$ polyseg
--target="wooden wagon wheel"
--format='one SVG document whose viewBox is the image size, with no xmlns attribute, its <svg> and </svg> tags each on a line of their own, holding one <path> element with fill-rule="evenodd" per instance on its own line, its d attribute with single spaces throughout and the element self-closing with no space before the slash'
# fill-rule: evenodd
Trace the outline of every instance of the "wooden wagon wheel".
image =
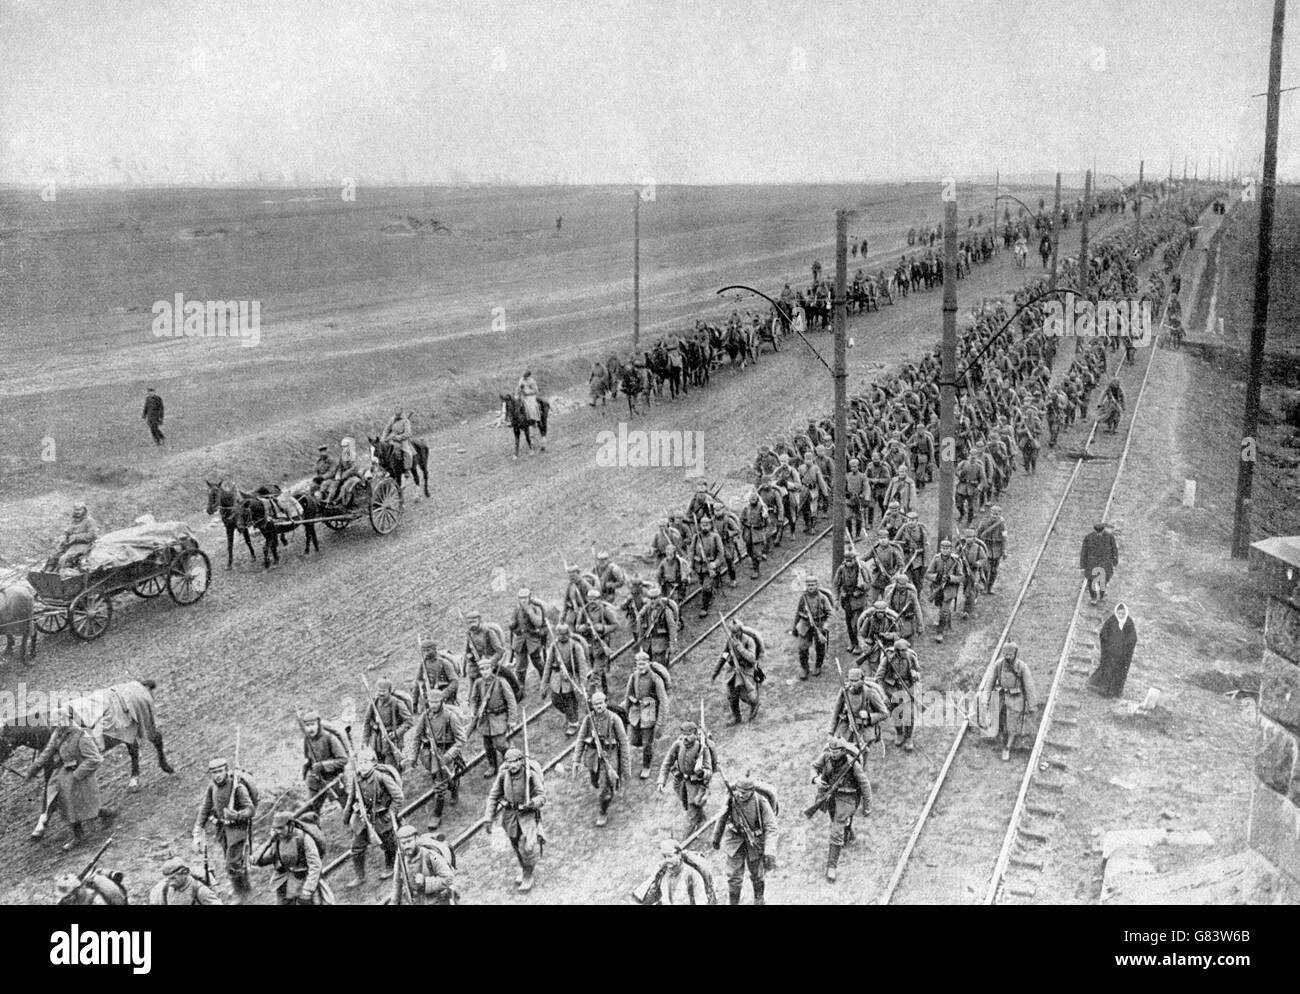
<svg viewBox="0 0 1300 994">
<path fill-rule="evenodd" d="M 372 484 L 369 514 L 371 525 L 375 532 L 382 535 L 390 534 L 398 525 L 404 506 L 404 501 L 401 490 L 391 478 L 385 477 Z"/>
<path fill-rule="evenodd" d="M 82 641 L 91 641 L 101 636 L 108 629 L 112 615 L 112 599 L 94 590 L 87 590 L 78 596 L 68 607 L 68 622 L 73 635 Z"/>
<path fill-rule="evenodd" d="M 47 608 L 36 613 L 34 621 L 38 630 L 47 636 L 56 634 L 68 627 L 68 614 L 66 608 L 61 607 L 57 609 Z"/>
<path fill-rule="evenodd" d="M 211 577 L 211 568 L 208 556 L 199 549 L 188 549 L 172 565 L 172 571 L 167 577 L 166 582 L 168 591 L 175 602 L 182 605 L 191 605 L 201 599 L 208 589 Z"/>
<path fill-rule="evenodd" d="M 324 525 L 332 531 L 339 532 L 344 530 L 351 524 L 353 519 L 350 517 L 344 517 L 340 518 L 327 518 L 323 520 Z"/>
<path fill-rule="evenodd" d="M 167 576 L 163 574 L 156 574 L 136 583 L 131 589 L 135 595 L 145 599 L 151 599 L 162 594 L 167 586 Z"/>
</svg>

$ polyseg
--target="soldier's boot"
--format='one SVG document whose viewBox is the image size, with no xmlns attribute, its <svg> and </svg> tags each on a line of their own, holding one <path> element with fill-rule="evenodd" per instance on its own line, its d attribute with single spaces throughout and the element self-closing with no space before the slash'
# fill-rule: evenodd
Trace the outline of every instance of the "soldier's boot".
<svg viewBox="0 0 1300 994">
<path fill-rule="evenodd" d="M 826 647 L 824 643 L 819 642 L 816 647 L 815 660 L 815 668 L 813 671 L 813 676 L 820 676 L 824 664 Z"/>
<path fill-rule="evenodd" d="M 344 886 L 348 889 L 354 889 L 363 885 L 366 881 L 366 854 L 364 853 L 352 853 L 351 858 L 354 874 L 353 879 Z"/>
<path fill-rule="evenodd" d="M 687 835 L 693 832 L 705 821 L 705 814 L 702 806 L 698 805 L 689 805 L 687 809 Z"/>
<path fill-rule="evenodd" d="M 828 881 L 834 882 L 837 877 L 837 866 L 842 846 L 832 843 L 829 845 L 825 868 L 825 876 Z"/>
<path fill-rule="evenodd" d="M 518 891 L 521 893 L 527 893 L 532 890 L 535 882 L 535 867 L 528 866 L 523 868 L 522 876 L 518 884 Z"/>
<path fill-rule="evenodd" d="M 729 905 L 734 906 L 740 905 L 741 890 L 739 887 L 730 887 L 728 895 L 729 901 Z"/>
<path fill-rule="evenodd" d="M 729 705 L 731 713 L 731 718 L 727 724 L 730 725 L 738 725 L 742 722 L 739 703 L 739 698 L 732 695 L 729 699 Z"/>
<path fill-rule="evenodd" d="M 384 860 L 385 858 L 385 869 L 380 875 L 380 880 L 386 880 L 391 879 L 395 871 L 395 862 L 397 854 L 395 845 L 391 852 L 385 846 Z M 394 836 L 394 843 L 396 841 Z"/>
<path fill-rule="evenodd" d="M 765 880 L 753 880 L 754 900 L 754 905 L 758 906 L 765 905 Z"/>
<path fill-rule="evenodd" d="M 599 810 L 595 822 L 596 827 L 604 827 L 608 821 L 607 811 L 610 802 L 606 799 L 601 799 L 599 806 Z"/>
<path fill-rule="evenodd" d="M 244 895 L 252 891 L 248 877 L 241 872 L 239 873 L 231 873 L 230 880 L 233 890 L 236 895 Z"/>
<path fill-rule="evenodd" d="M 451 780 L 449 788 L 449 802 L 453 805 L 459 804 L 459 778 L 457 777 Z"/>
<path fill-rule="evenodd" d="M 751 722 L 754 721 L 758 714 L 760 706 L 760 700 L 757 691 L 749 703 L 749 718 Z"/>
<path fill-rule="evenodd" d="M 84 829 L 80 822 L 73 822 L 72 827 L 73 838 L 66 843 L 61 849 L 65 852 L 69 852 L 79 847 L 84 840 Z"/>
<path fill-rule="evenodd" d="M 648 745 L 643 748 L 642 765 L 639 776 L 643 780 L 649 779 L 651 775 L 651 768 L 653 764 L 653 745 Z"/>
<path fill-rule="evenodd" d="M 711 578 L 706 576 L 701 586 L 701 609 L 698 615 L 703 618 L 709 616 L 713 598 L 712 582 Z"/>
<path fill-rule="evenodd" d="M 427 827 L 429 831 L 435 831 L 440 827 L 443 815 L 444 807 L 444 798 L 440 796 L 435 799 L 433 813 Z"/>
<path fill-rule="evenodd" d="M 488 761 L 483 776 L 484 779 L 491 779 L 495 777 L 498 771 L 499 759 L 495 745 L 490 738 L 484 738 L 484 753 Z"/>
<path fill-rule="evenodd" d="M 107 828 L 117 816 L 116 810 L 106 807 L 101 807 L 98 813 L 101 824 Z"/>
</svg>

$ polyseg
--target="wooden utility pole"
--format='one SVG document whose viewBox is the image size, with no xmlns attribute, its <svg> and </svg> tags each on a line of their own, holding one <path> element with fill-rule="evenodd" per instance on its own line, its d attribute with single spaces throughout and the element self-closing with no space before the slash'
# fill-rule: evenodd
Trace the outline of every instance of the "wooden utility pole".
<svg viewBox="0 0 1300 994">
<path fill-rule="evenodd" d="M 1135 253 L 1137 252 L 1141 237 L 1141 215 L 1143 191 L 1144 173 L 1144 159 L 1140 163 L 1136 205 L 1135 206 Z"/>
<path fill-rule="evenodd" d="M 848 212 L 840 209 L 836 214 L 836 260 L 833 316 L 834 330 L 833 374 L 834 384 L 834 442 L 832 534 L 832 577 L 843 561 L 846 530 L 847 409 L 846 330 L 847 244 Z"/>
<path fill-rule="evenodd" d="M 639 346 L 639 326 L 640 322 L 639 307 L 639 207 L 641 200 L 641 191 L 638 187 L 634 192 L 634 278 L 633 295 L 634 299 L 633 332 L 633 346 L 634 352 Z"/>
<path fill-rule="evenodd" d="M 1079 260 L 1079 294 L 1081 298 L 1087 298 L 1089 278 L 1089 237 L 1088 233 L 1089 217 L 1092 200 L 1092 171 L 1088 170 L 1085 175 L 1085 189 L 1083 203 L 1081 236 Z M 1080 338 L 1076 336 L 1074 342 L 1074 352 L 1078 353 L 1081 349 Z"/>
<path fill-rule="evenodd" d="M 1051 230 L 1052 245 L 1051 250 L 1050 290 L 1055 293 L 1057 282 L 1057 273 L 1061 220 L 1061 173 L 1057 171 L 1055 181 L 1055 204 Z"/>
<path fill-rule="evenodd" d="M 1000 191 L 1000 169 L 995 171 L 995 196 L 993 202 L 993 233 L 994 249 L 995 253 L 999 251 L 997 235 L 998 233 L 998 220 L 997 216 L 998 202 L 998 198 Z"/>
<path fill-rule="evenodd" d="M 1276 180 L 1282 50 L 1286 0 L 1275 0 L 1270 57 L 1262 183 L 1258 191 L 1259 223 L 1250 358 L 1237 487 L 1232 548 L 1234 558 L 1247 558 L 1249 551 L 1254 469 L 1255 465 L 1262 376 L 1270 290 L 1271 246 Z"/>
<path fill-rule="evenodd" d="M 945 204 L 942 333 L 940 360 L 940 402 L 939 509 L 938 536 L 940 540 L 953 538 L 955 487 L 956 376 L 957 252 L 957 206 L 955 198 Z"/>
</svg>

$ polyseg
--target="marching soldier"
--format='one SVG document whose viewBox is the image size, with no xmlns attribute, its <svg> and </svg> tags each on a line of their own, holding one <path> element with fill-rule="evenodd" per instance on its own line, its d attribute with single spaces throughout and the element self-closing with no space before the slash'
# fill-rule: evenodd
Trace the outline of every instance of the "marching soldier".
<svg viewBox="0 0 1300 994">
<path fill-rule="evenodd" d="M 852 820 L 860 805 L 865 815 L 869 815 L 871 808 L 871 787 L 863 768 L 860 750 L 844 739 L 832 735 L 822 753 L 812 765 L 813 773 L 812 783 L 816 787 L 819 807 L 829 815 L 829 842 L 825 868 L 826 880 L 834 882 L 837 877 L 837 868 L 841 850 L 853 837 Z"/>
<path fill-rule="evenodd" d="M 498 810 L 501 815 L 501 826 L 514 851 L 521 869 L 515 880 L 520 893 L 530 892 L 534 884 L 535 869 L 544 849 L 545 838 L 541 822 L 541 812 L 546 800 L 544 779 L 540 767 L 534 762 L 526 762 L 523 752 L 513 747 L 506 752 L 502 766 L 496 775 L 485 804 L 486 834 L 491 832 Z"/>
<path fill-rule="evenodd" d="M 914 688 L 920 678 L 918 659 L 908 640 L 899 637 L 884 654 L 875 674 L 875 680 L 880 685 L 891 706 L 899 709 L 899 714 L 895 745 L 901 745 L 907 753 L 913 751 L 912 739 L 915 725 L 916 707 Z"/>
<path fill-rule="evenodd" d="M 954 553 L 961 559 L 964 572 L 962 620 L 969 618 L 975 611 L 981 584 L 987 568 L 988 556 L 987 547 L 976 537 L 975 528 L 965 528 L 954 549 Z"/>
<path fill-rule="evenodd" d="M 925 574 L 926 558 L 929 538 L 925 526 L 920 522 L 917 510 L 912 510 L 907 513 L 906 521 L 895 536 L 895 540 L 900 547 L 906 566 L 906 571 L 915 586 Z M 886 575 L 886 579 L 892 579 L 892 573 Z"/>
<path fill-rule="evenodd" d="M 599 685 L 600 689 L 608 693 L 607 680 L 611 665 L 612 652 L 608 640 L 618 627 L 619 622 L 616 610 L 612 604 L 601 597 L 599 591 L 592 590 L 588 595 L 588 600 L 583 612 L 579 617 L 576 629 L 577 634 L 585 640 L 590 668 L 587 678 L 588 687 Z"/>
<path fill-rule="evenodd" d="M 805 532 L 812 533 L 812 518 L 829 502 L 830 488 L 815 459 L 813 451 L 805 454 L 804 463 L 798 472 L 806 490 L 806 498 L 804 506 Z"/>
<path fill-rule="evenodd" d="M 273 819 L 273 834 L 255 860 L 257 866 L 272 866 L 274 873 L 271 884 L 278 905 L 312 905 L 332 903 L 326 896 L 325 885 L 321 877 L 322 864 L 321 851 L 314 837 L 286 811 L 277 811 Z"/>
<path fill-rule="evenodd" d="M 899 572 L 886 589 L 884 600 L 888 609 L 895 613 L 897 633 L 908 640 L 924 634 L 924 618 L 917 590 L 907 573 Z"/>
<path fill-rule="evenodd" d="M 595 822 L 596 827 L 606 826 L 608 818 L 607 812 L 615 793 L 629 774 L 630 764 L 628 738 L 621 718 L 607 707 L 605 694 L 599 691 L 591 695 L 589 709 L 579 729 L 579 750 L 574 762 L 574 770 L 585 764 L 590 776 L 591 786 L 598 791 L 599 812 Z"/>
<path fill-rule="evenodd" d="M 628 681 L 625 695 L 632 745 L 642 749 L 641 779 L 649 779 L 653 762 L 655 729 L 660 716 L 667 716 L 669 700 L 664 682 L 657 671 L 651 668 L 650 655 L 640 650 L 635 656 L 635 668 Z"/>
<path fill-rule="evenodd" d="M 570 737 L 578 731 L 578 697 L 582 693 L 583 681 L 587 679 L 586 643 L 581 637 L 573 638 L 568 624 L 560 623 L 555 629 L 556 638 L 546 649 L 546 659 L 541 678 L 542 685 L 550 690 L 552 706 L 566 717 L 565 735 Z"/>
<path fill-rule="evenodd" d="M 906 516 L 899 501 L 891 498 L 887 503 L 885 511 L 881 521 L 882 528 L 891 541 L 906 523 Z"/>
<path fill-rule="evenodd" d="M 659 587 L 651 585 L 646 593 L 649 599 L 642 608 L 637 621 L 637 630 L 639 634 L 638 647 L 648 650 L 649 658 L 665 666 L 675 651 L 677 633 L 681 627 L 677 603 L 663 594 Z"/>
<path fill-rule="evenodd" d="M 84 824 L 97 816 L 105 827 L 116 817 L 116 811 L 101 804 L 96 772 L 102 763 L 102 753 L 92 734 L 74 721 L 57 726 L 43 749 L 25 772 L 25 779 L 32 780 L 51 763 L 57 767 L 42 796 L 44 808 L 31 837 L 40 840 L 46 829 L 47 815 L 56 805 L 71 826 L 73 837 L 62 847 L 65 852 L 75 849 L 84 841 Z"/>
<path fill-rule="evenodd" d="M 740 703 L 749 704 L 749 717 L 751 722 L 755 719 L 759 709 L 759 689 L 765 678 L 761 665 L 762 645 L 756 634 L 748 630 L 734 617 L 731 621 L 723 620 L 723 629 L 727 639 L 723 652 L 713 673 L 713 681 L 726 668 L 728 705 L 732 716 L 729 725 L 741 724 Z"/>
<path fill-rule="evenodd" d="M 867 663 L 873 668 L 878 665 L 884 648 L 892 643 L 898 633 L 899 619 L 897 614 L 889 608 L 887 602 L 882 599 L 874 602 L 870 609 L 862 613 L 858 623 L 856 651 L 860 654 L 859 663 Z"/>
<path fill-rule="evenodd" d="M 670 554 L 672 550 L 680 551 L 685 548 L 682 532 L 670 520 L 659 524 L 655 537 L 652 541 L 651 552 L 655 558 L 662 558 Z"/>
<path fill-rule="evenodd" d="M 598 580 L 600 594 L 606 601 L 613 602 L 617 596 L 619 589 L 626 584 L 626 577 L 622 569 L 615 563 L 611 561 L 608 552 L 600 552 L 597 557 L 596 575 Z"/>
<path fill-rule="evenodd" d="M 484 751 L 488 761 L 488 767 L 484 773 L 484 779 L 490 779 L 497 774 L 501 757 L 507 750 L 508 731 L 519 723 L 519 706 L 511 683 L 507 678 L 499 662 L 478 678 L 472 687 L 469 700 L 469 708 L 474 717 L 475 732 L 482 737 Z"/>
<path fill-rule="evenodd" d="M 408 710 L 414 711 L 426 706 L 425 691 L 434 689 L 443 690 L 445 703 L 455 705 L 458 699 L 461 677 L 454 659 L 433 641 L 424 642 L 421 638 L 421 667 L 416 680 L 412 706 Z M 465 660 L 469 659 L 468 638 Z M 399 741 L 400 737 L 394 736 L 394 741 Z"/>
<path fill-rule="evenodd" d="M 380 879 L 391 877 L 397 849 L 395 818 L 404 801 L 401 778 L 391 766 L 379 766 L 374 750 L 363 746 L 356 754 L 355 772 L 343 810 L 343 817 L 353 834 L 350 852 L 355 877 L 346 885 L 349 889 L 364 885 L 366 878 L 366 857 L 371 840 L 378 841 L 384 853 L 385 870 Z"/>
<path fill-rule="evenodd" d="M 485 624 L 479 611 L 471 610 L 465 614 L 467 625 L 466 643 L 464 652 L 465 678 L 472 684 L 483 673 L 493 671 L 504 656 L 505 646 L 503 634 L 499 626 L 493 623 Z"/>
<path fill-rule="evenodd" d="M 982 522 L 977 532 L 977 536 L 984 544 L 988 554 L 988 572 L 985 592 L 992 595 L 997 576 L 1000 562 L 1005 552 L 1005 545 L 1007 534 L 1007 527 L 999 505 L 993 504 L 986 519 Z"/>
<path fill-rule="evenodd" d="M 660 561 L 656 571 L 656 579 L 660 588 L 678 604 L 685 595 L 686 586 L 691 570 L 690 562 L 675 548 Z"/>
<path fill-rule="evenodd" d="M 622 604 L 621 609 L 627 618 L 634 637 L 639 640 L 641 636 L 638 621 L 641 610 L 646 602 L 645 579 L 635 575 L 629 582 L 629 594 Z"/>
<path fill-rule="evenodd" d="M 730 905 L 738 905 L 747 868 L 753 889 L 755 905 L 764 905 L 765 872 L 775 867 L 776 816 L 766 796 L 756 791 L 754 781 L 745 775 L 730 787 L 724 813 L 718 820 L 712 836 L 712 845 L 715 850 L 721 849 L 727 857 L 727 874 Z"/>
<path fill-rule="evenodd" d="M 829 734 L 833 737 L 844 739 L 864 750 L 880 739 L 880 725 L 891 717 L 889 706 L 878 684 L 865 681 L 863 669 L 854 666 L 846 673 L 846 682 L 838 693 L 833 707 Z"/>
<path fill-rule="evenodd" d="M 713 530 L 711 517 L 700 520 L 700 531 L 695 540 L 692 557 L 694 573 L 699 577 L 701 585 L 701 608 L 699 614 L 700 618 L 707 617 L 710 612 L 715 591 L 720 588 L 722 571 L 727 567 L 726 551 L 722 540 Z"/>
<path fill-rule="evenodd" d="M 413 825 L 404 825 L 396 831 L 403 871 L 395 874 L 392 904 L 397 905 L 449 905 L 454 903 L 454 854 L 449 846 L 429 836 L 421 836 Z"/>
<path fill-rule="evenodd" d="M 674 791 L 687 815 L 686 835 L 692 833 L 704 820 L 709 786 L 716 766 L 713 750 L 693 721 L 682 722 L 680 733 L 669 748 L 659 771 L 658 791 L 664 794 L 669 774 L 673 777 Z"/>
<path fill-rule="evenodd" d="M 846 497 L 847 525 L 849 532 L 854 539 L 861 538 L 863 531 L 863 519 L 865 514 L 870 522 L 872 515 L 870 505 L 870 489 L 867 475 L 860 468 L 860 460 L 856 457 L 850 459 L 845 481 L 846 485 Z"/>
<path fill-rule="evenodd" d="M 160 906 L 221 905 L 222 901 L 208 886 L 193 878 L 190 868 L 181 858 L 173 857 L 164 862 L 161 869 L 164 878 L 156 883 L 149 892 L 147 902 L 149 906 Z"/>
<path fill-rule="evenodd" d="M 864 469 L 868 488 L 867 519 L 867 528 L 873 527 L 876 513 L 883 517 L 885 509 L 885 494 L 892 475 L 889 464 L 883 459 L 879 450 L 872 452 L 871 459 Z"/>
<path fill-rule="evenodd" d="M 769 530 L 769 517 L 767 508 L 755 490 L 749 494 L 747 503 L 740 515 L 740 526 L 746 554 L 750 560 L 753 578 L 757 579 L 760 575 L 759 564 L 766 559 L 770 541 Z"/>
<path fill-rule="evenodd" d="M 939 609 L 939 617 L 934 640 L 939 643 L 943 642 L 945 632 L 952 628 L 952 612 L 965 578 L 965 574 L 961 558 L 954 553 L 951 541 L 945 538 L 940 543 L 939 553 L 931 563 L 927 575 L 932 601 Z"/>
<path fill-rule="evenodd" d="M 834 609 L 829 595 L 820 589 L 816 577 L 808 576 L 805 582 L 805 591 L 796 605 L 796 614 L 791 631 L 791 635 L 799 639 L 799 649 L 800 681 L 807 681 L 809 674 L 809 649 L 815 645 L 816 649 L 815 669 L 812 675 L 820 675 L 824 661 L 828 637 L 827 628 Z"/>
<path fill-rule="evenodd" d="M 589 594 L 592 589 L 598 589 L 598 585 L 591 583 L 582 575 L 580 565 L 571 563 L 567 568 L 567 583 L 564 595 L 562 616 L 564 621 L 571 624 L 586 603 Z"/>
<path fill-rule="evenodd" d="M 526 680 L 529 662 L 540 675 L 542 668 L 543 651 L 547 642 L 546 616 L 543 605 L 533 599 L 529 588 L 521 588 L 518 593 L 518 603 L 514 611 L 510 626 L 516 681 L 519 687 L 519 698 L 522 702 L 526 697 Z"/>
<path fill-rule="evenodd" d="M 1026 734 L 1029 717 L 1036 706 L 1035 687 L 1031 671 L 1018 657 L 1018 643 L 1009 641 L 1004 644 L 1003 653 L 995 662 L 991 663 L 980 684 L 977 699 L 983 707 L 981 730 L 986 737 L 996 738 L 1001 744 L 1001 759 L 1007 761 L 1018 736 Z"/>
<path fill-rule="evenodd" d="M 977 511 L 981 493 L 986 483 L 984 467 L 982 461 L 973 451 L 960 461 L 956 469 L 957 480 L 955 502 L 956 514 L 959 521 L 964 517 L 966 522 L 972 522 Z"/>
<path fill-rule="evenodd" d="M 216 822 L 215 836 L 225 858 L 227 874 L 235 891 L 242 894 L 249 890 L 248 866 L 250 831 L 255 808 L 247 787 L 236 774 L 232 774 L 227 759 L 214 757 L 208 764 L 210 782 L 207 788 L 192 833 L 195 852 L 202 852 L 206 845 L 206 825 L 210 819 Z"/>
<path fill-rule="evenodd" d="M 660 864 L 655 874 L 649 881 L 644 893 L 635 892 L 634 896 L 642 905 L 706 905 L 714 903 L 711 885 L 699 868 L 698 857 L 685 851 L 680 843 L 672 839 L 661 841 L 659 848 Z"/>
<path fill-rule="evenodd" d="M 340 779 L 347 765 L 349 757 L 347 745 L 333 730 L 325 727 L 318 711 L 311 709 L 301 715 L 300 722 L 303 734 L 304 767 L 303 771 L 305 786 L 311 798 L 310 806 L 319 816 L 327 796 L 332 796 L 341 804 L 345 796 L 345 785 Z"/>
<path fill-rule="evenodd" d="M 433 780 L 433 814 L 428 826 L 430 831 L 436 831 L 440 827 L 446 800 L 449 794 L 452 805 L 459 802 L 459 779 L 465 768 L 464 751 L 467 739 L 464 717 L 458 709 L 446 703 L 443 692 L 435 689 L 430 692 L 427 709 L 421 713 L 407 747 L 408 766 L 421 761 Z M 491 760 L 495 758 L 496 749 L 484 747 Z"/>
<path fill-rule="evenodd" d="M 364 725 L 363 742 L 376 753 L 377 761 L 402 769 L 405 761 L 403 755 L 405 736 L 414 723 L 414 718 L 406 701 L 394 692 L 391 680 L 384 678 L 377 681 L 375 697 L 372 706 L 367 709 Z"/>
<path fill-rule="evenodd" d="M 834 575 L 833 584 L 837 599 L 844 612 L 846 627 L 852 651 L 860 652 L 858 640 L 858 620 L 863 608 L 867 603 L 870 591 L 867 573 L 856 554 L 846 555 Z"/>
</svg>

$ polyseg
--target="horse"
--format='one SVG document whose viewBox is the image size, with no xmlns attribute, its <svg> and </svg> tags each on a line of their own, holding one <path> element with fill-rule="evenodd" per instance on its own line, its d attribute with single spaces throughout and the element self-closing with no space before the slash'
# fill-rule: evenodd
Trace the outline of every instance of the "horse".
<svg viewBox="0 0 1300 994">
<path fill-rule="evenodd" d="M 245 541 L 253 561 L 256 562 L 257 556 L 252 544 L 247 524 L 241 523 L 238 499 L 241 495 L 234 485 L 228 488 L 224 488 L 224 480 L 220 480 L 215 483 L 205 480 L 208 489 L 207 514 L 211 515 L 220 511 L 221 519 L 226 531 L 227 539 L 228 560 L 227 571 L 233 568 L 233 539 L 235 531 L 239 531 Z"/>
<path fill-rule="evenodd" d="M 280 560 L 278 546 L 282 542 L 288 544 L 287 534 L 302 524 L 305 534 L 304 556 L 309 554 L 313 545 L 319 554 L 320 549 L 314 522 L 310 520 L 322 516 L 323 508 L 317 498 L 309 494 L 294 495 L 302 510 L 302 517 L 295 519 L 277 517 L 268 507 L 279 495 L 278 488 L 263 486 L 255 493 L 244 498 L 240 506 L 241 519 L 247 527 L 257 528 L 264 540 L 263 555 L 264 569 L 270 569 L 272 561 L 278 566 Z"/>
<path fill-rule="evenodd" d="M 59 722 L 68 720 L 67 715 L 87 730 L 97 729 L 96 739 L 102 738 L 105 754 L 120 745 L 126 747 L 131 763 L 129 789 L 138 790 L 140 771 L 140 739 L 146 739 L 154 746 L 160 770 L 169 775 L 175 772 L 165 756 L 163 737 L 155 722 L 155 707 L 152 693 L 158 685 L 152 680 L 126 682 L 96 691 L 84 697 L 60 701 L 60 715 L 53 724 L 50 713 L 38 710 L 13 718 L 0 727 L 0 764 L 5 764 L 18 747 L 30 748 L 37 758 L 47 745 Z M 58 754 L 53 752 L 42 767 L 48 797 L 48 785 L 58 766 Z M 43 831 L 52 807 L 47 799 L 38 823 L 38 830 Z"/>
<path fill-rule="evenodd" d="M 25 663 L 29 662 L 29 643 L 30 647 L 30 659 L 34 660 L 36 655 L 37 633 L 35 622 L 35 590 L 24 580 L 20 580 L 0 590 L 0 630 L 4 631 L 6 642 L 5 657 L 13 657 L 16 630 L 20 633 L 19 659 Z"/>
<path fill-rule="evenodd" d="M 403 476 L 407 474 L 401 449 L 395 443 L 381 442 L 376 436 L 367 438 L 381 467 L 401 486 Z M 424 497 L 430 497 L 429 485 L 428 457 L 429 451 L 426 443 L 413 439 L 411 443 L 414 450 L 411 469 L 409 473 L 415 486 L 419 488 L 422 484 Z"/>
<path fill-rule="evenodd" d="M 530 429 L 533 425 L 537 426 L 540 438 L 539 445 L 540 451 L 545 452 L 550 403 L 544 398 L 538 397 L 540 421 L 532 421 L 528 419 L 523 403 L 516 394 L 498 393 L 502 404 L 502 418 L 510 425 L 514 434 L 515 450 L 512 458 L 518 460 L 519 444 L 521 433 L 528 446 L 529 454 L 533 453 L 533 447 Z"/>
</svg>

